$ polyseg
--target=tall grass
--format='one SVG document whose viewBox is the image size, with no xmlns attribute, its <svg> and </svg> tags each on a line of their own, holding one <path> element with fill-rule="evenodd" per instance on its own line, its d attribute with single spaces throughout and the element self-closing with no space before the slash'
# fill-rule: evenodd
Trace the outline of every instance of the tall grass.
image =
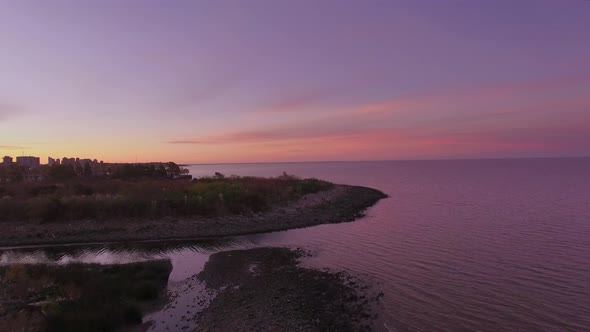
<svg viewBox="0 0 590 332">
<path fill-rule="evenodd" d="M 0 187 L 0 221 L 24 221 L 41 222 L 72 221 L 86 219 L 106 220 L 120 218 L 155 218 L 165 216 L 188 216 L 192 215 L 211 216 L 262 212 L 273 206 L 295 200 L 307 194 L 331 188 L 331 183 L 315 179 L 300 179 L 292 176 L 284 175 L 274 178 L 242 177 L 217 177 L 196 179 L 192 181 L 157 180 L 128 181 L 111 179 L 79 181 L 67 183 L 39 184 L 17 184 Z"/>
</svg>

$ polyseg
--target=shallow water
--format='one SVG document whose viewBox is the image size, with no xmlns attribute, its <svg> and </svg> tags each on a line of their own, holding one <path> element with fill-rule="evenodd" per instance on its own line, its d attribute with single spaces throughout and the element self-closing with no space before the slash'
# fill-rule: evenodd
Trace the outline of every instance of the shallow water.
<svg viewBox="0 0 590 332">
<path fill-rule="evenodd" d="M 229 175 L 277 176 L 285 172 L 305 177 L 316 177 L 339 183 L 361 185 L 380 189 L 391 196 L 368 211 L 367 217 L 353 223 L 324 225 L 304 229 L 223 239 L 214 241 L 95 245 L 7 250 L 0 251 L 0 263 L 25 262 L 123 262 L 170 257 L 174 266 L 170 282 L 181 282 L 200 270 L 211 253 L 226 249 L 271 246 L 305 247 L 318 253 L 310 264 L 360 274 L 379 284 L 385 294 L 384 302 L 390 329 L 401 331 L 513 330 L 530 331 L 590 331 L 590 159 L 523 159 L 518 160 L 430 161 L 312 163 L 209 165 L 189 166 L 193 176 L 211 175 L 217 171 Z"/>
</svg>

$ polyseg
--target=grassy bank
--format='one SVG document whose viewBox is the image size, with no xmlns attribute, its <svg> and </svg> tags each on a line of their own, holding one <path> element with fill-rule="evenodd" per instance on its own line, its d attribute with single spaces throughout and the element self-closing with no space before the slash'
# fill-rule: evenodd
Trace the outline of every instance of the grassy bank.
<svg viewBox="0 0 590 332">
<path fill-rule="evenodd" d="M 188 216 L 192 215 L 213 216 L 237 214 L 264 211 L 275 205 L 295 200 L 306 194 L 318 192 L 332 187 L 331 183 L 315 179 L 301 179 L 287 175 L 274 178 L 240 177 L 224 177 L 219 175 L 215 177 L 189 180 L 149 179 L 141 180 L 93 179 L 39 184 L 31 183 L 21 183 L 0 186 L 0 221 L 20 221 L 43 222 L 70 221 L 86 219 L 106 220 L 120 218 L 155 218 L 165 216 Z"/>
<path fill-rule="evenodd" d="M 155 261 L 151 262 L 107 266 L 101 265 L 87 265 L 75 264 L 63 266 L 31 265 L 13 265 L 0 268 L 0 330 L 17 331 L 111 331 L 124 326 L 136 325 L 142 323 L 142 309 L 158 300 L 166 286 L 172 267 L 169 261 Z"/>
<path fill-rule="evenodd" d="M 206 238 L 267 232 L 312 226 L 320 224 L 347 222 L 355 220 L 363 216 L 366 209 L 388 196 L 384 193 L 374 189 L 364 187 L 328 184 L 330 189 L 318 191 L 284 204 L 275 204 L 266 211 L 259 213 L 243 213 L 213 212 L 212 216 L 178 215 L 163 216 L 158 218 L 151 217 L 137 218 L 122 218 L 110 219 L 105 222 L 99 222 L 95 219 L 87 219 L 69 222 L 43 222 L 21 221 L 0 223 L 3 228 L 0 234 L 0 246 L 12 246 L 38 244 L 52 244 L 131 241 L 167 239 L 183 239 Z M 277 203 L 278 197 L 268 197 Z M 225 201 L 218 204 L 225 208 Z M 221 217 L 217 213 L 228 213 Z"/>
</svg>

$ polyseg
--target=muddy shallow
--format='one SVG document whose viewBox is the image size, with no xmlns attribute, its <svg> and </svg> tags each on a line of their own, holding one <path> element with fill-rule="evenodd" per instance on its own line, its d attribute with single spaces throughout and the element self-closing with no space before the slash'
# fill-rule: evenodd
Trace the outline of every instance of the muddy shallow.
<svg viewBox="0 0 590 332">
<path fill-rule="evenodd" d="M 195 317 L 197 322 L 197 331 L 365 331 L 374 330 L 373 320 L 378 317 L 378 313 L 373 311 L 372 305 L 377 305 L 384 293 L 368 294 L 369 286 L 363 285 L 355 278 L 342 272 L 337 273 L 306 268 L 298 266 L 298 260 L 308 255 L 306 251 L 283 248 L 258 248 L 256 249 L 227 251 L 213 254 L 198 277 L 206 286 L 219 292 L 205 309 Z"/>
</svg>

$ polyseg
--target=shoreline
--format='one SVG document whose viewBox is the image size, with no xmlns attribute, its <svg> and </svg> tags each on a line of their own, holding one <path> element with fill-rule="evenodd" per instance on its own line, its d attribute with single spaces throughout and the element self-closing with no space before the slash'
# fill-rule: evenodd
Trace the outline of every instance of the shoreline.
<svg viewBox="0 0 590 332">
<path fill-rule="evenodd" d="M 193 239 L 207 239 L 287 230 L 324 224 L 348 222 L 353 221 L 363 216 L 365 210 L 388 196 L 379 190 L 365 187 L 345 185 L 335 185 L 331 189 L 307 195 L 296 201 L 285 205 L 273 207 L 268 211 L 256 214 L 230 215 L 219 217 L 185 217 L 179 218 L 167 217 L 155 219 L 128 219 L 99 221 L 93 220 L 47 223 L 10 222 L 0 223 L 3 230 L 0 234 L 0 247 L 56 245 L 114 242 L 182 240 Z"/>
</svg>

